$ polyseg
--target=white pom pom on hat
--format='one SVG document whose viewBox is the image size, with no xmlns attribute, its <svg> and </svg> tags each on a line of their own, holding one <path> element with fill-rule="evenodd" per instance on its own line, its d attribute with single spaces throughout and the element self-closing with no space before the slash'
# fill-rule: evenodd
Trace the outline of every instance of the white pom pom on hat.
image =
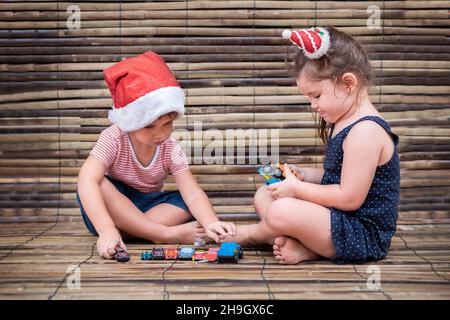
<svg viewBox="0 0 450 320">
<path fill-rule="evenodd" d="M 289 39 L 290 39 L 292 32 L 289 30 L 285 30 L 282 32 L 282 36 L 283 38 L 288 40 Z"/>
<path fill-rule="evenodd" d="M 318 59 L 323 56 L 328 52 L 330 45 L 330 37 L 329 32 L 325 28 L 319 27 L 313 27 L 311 28 L 303 29 L 291 31 L 292 30 L 284 30 L 282 33 L 282 37 L 285 39 L 289 39 L 294 44 L 303 50 L 305 56 L 311 59 Z"/>
</svg>

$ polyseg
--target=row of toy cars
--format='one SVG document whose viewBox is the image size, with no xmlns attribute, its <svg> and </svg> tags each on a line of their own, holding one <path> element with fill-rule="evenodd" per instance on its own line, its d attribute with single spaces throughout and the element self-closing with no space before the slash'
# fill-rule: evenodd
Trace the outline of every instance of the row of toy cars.
<svg viewBox="0 0 450 320">
<path fill-rule="evenodd" d="M 179 249 L 175 248 L 166 248 L 156 247 L 149 251 L 145 251 L 141 253 L 141 260 L 188 260 L 197 261 L 225 263 L 227 262 L 238 263 L 239 259 L 243 259 L 243 250 L 236 242 L 223 242 L 220 248 L 209 248 L 208 251 L 191 247 L 183 247 Z"/>
</svg>

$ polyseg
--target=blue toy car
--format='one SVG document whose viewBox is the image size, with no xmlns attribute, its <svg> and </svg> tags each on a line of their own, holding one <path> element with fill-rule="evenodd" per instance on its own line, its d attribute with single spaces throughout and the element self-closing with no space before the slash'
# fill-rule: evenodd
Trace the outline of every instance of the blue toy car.
<svg viewBox="0 0 450 320">
<path fill-rule="evenodd" d="M 233 263 L 238 263 L 239 259 L 243 259 L 243 251 L 241 247 L 237 243 L 233 242 L 223 242 L 217 254 L 217 262 L 220 263 L 232 262 Z"/>
<path fill-rule="evenodd" d="M 195 250 L 194 248 L 190 247 L 184 247 L 180 249 L 178 255 L 178 259 L 183 260 L 191 260 L 194 254 Z"/>
<path fill-rule="evenodd" d="M 145 251 L 141 253 L 141 260 L 152 260 L 153 258 L 152 252 L 146 251 Z"/>
</svg>

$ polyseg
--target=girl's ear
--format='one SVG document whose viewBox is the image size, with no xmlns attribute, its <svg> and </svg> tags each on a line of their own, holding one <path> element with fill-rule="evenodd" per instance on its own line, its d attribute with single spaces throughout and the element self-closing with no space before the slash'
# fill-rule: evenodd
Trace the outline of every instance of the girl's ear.
<svg viewBox="0 0 450 320">
<path fill-rule="evenodd" d="M 351 94 L 354 88 L 357 88 L 358 84 L 358 80 L 354 73 L 348 72 L 346 72 L 342 77 L 342 83 L 344 84 L 346 92 L 349 94 Z"/>
</svg>

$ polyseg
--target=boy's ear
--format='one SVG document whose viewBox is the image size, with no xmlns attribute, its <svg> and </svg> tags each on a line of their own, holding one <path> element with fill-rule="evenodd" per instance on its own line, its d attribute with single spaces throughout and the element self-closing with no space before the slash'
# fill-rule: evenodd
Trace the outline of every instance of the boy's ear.
<svg viewBox="0 0 450 320">
<path fill-rule="evenodd" d="M 346 72 L 342 77 L 342 83 L 343 83 L 348 94 L 350 94 L 353 90 L 355 88 L 358 86 L 358 79 L 355 74 L 354 74 L 350 72 Z"/>
</svg>

